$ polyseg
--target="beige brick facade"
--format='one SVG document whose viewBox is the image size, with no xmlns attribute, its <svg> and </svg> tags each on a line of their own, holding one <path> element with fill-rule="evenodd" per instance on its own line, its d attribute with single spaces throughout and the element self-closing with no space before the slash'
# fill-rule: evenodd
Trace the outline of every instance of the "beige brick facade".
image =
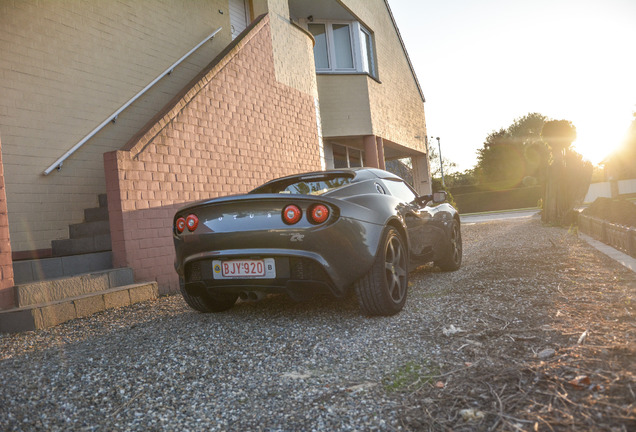
<svg viewBox="0 0 636 432">
<path fill-rule="evenodd" d="M 299 27 L 290 22 L 289 15 L 288 0 L 269 0 L 269 6 L 270 24 L 272 28 L 272 41 L 274 53 L 274 63 L 277 80 L 304 93 L 318 97 L 313 52 L 313 38 Z"/>
<path fill-rule="evenodd" d="M 366 75 L 331 75 L 323 74 L 317 76 L 317 81 L 320 98 L 320 106 L 323 130 L 323 135 L 329 137 L 358 136 L 370 135 L 374 134 L 369 96 L 369 84 L 370 78 Z"/>
<path fill-rule="evenodd" d="M 356 15 L 363 24 L 373 32 L 374 38 L 379 82 L 368 77 L 367 82 L 372 128 L 370 133 L 405 147 L 427 153 L 425 140 L 426 132 L 423 99 L 403 46 L 385 0 L 341 0 L 342 4 Z M 325 137 L 329 135 L 329 124 L 323 124 Z"/>
<path fill-rule="evenodd" d="M 161 292 L 175 291 L 179 285 L 173 264 L 172 220 L 175 210 L 185 203 L 218 196 L 246 192 L 267 180 L 280 176 L 320 168 L 314 97 L 278 82 L 275 70 L 270 19 L 266 16 L 217 63 L 211 65 L 185 94 L 168 107 L 165 114 L 149 127 L 146 133 L 123 150 L 108 153 L 104 156 L 115 266 L 132 266 L 138 279 L 158 281 Z"/>
<path fill-rule="evenodd" d="M 50 0 L 0 1 L 0 130 L 2 134 L 12 246 L 14 251 L 50 248 L 52 239 L 68 238 L 68 224 L 82 221 L 84 208 L 96 206 L 98 194 L 105 190 L 102 153 L 120 148 L 166 103 L 230 42 L 229 17 L 226 0 L 189 1 L 186 8 L 181 0 L 114 0 L 110 1 Z M 208 42 L 120 116 L 115 124 L 109 124 L 63 165 L 62 170 L 43 177 L 42 172 L 59 157 L 194 46 L 219 27 L 224 27 L 212 42 Z"/>
<path fill-rule="evenodd" d="M 352 149 L 354 155 L 371 147 L 366 144 L 372 140 L 381 143 L 376 150 L 388 159 L 411 158 L 415 168 L 413 184 L 420 194 L 431 193 L 430 175 L 428 171 L 424 98 L 386 0 L 343 0 L 321 3 L 291 0 L 289 6 L 292 17 L 299 25 L 309 30 L 311 23 L 323 26 L 322 48 L 325 52 L 322 69 L 318 69 L 317 81 L 326 163 L 327 167 L 344 166 L 357 163 L 346 158 L 344 147 Z M 353 64 L 339 67 L 334 61 L 336 57 L 336 43 L 332 28 L 343 24 L 348 25 Z M 384 158 L 364 155 L 365 164 L 377 160 L 373 166 L 384 167 Z M 362 42 L 366 36 L 361 36 L 361 32 L 371 34 L 372 48 Z M 371 52 L 373 68 L 368 67 L 363 53 Z M 332 150 L 337 148 L 340 156 L 336 157 Z M 341 52 L 347 52 L 346 48 L 340 45 Z"/>
</svg>

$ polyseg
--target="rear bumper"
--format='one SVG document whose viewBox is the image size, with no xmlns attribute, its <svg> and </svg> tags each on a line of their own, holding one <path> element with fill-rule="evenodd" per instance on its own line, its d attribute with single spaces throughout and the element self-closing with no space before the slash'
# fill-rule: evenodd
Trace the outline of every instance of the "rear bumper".
<svg viewBox="0 0 636 432">
<path fill-rule="evenodd" d="M 295 256 L 271 256 L 275 259 L 276 271 L 276 278 L 272 279 L 214 279 L 213 261 L 219 257 L 203 259 L 191 262 L 185 266 L 183 278 L 187 292 L 195 295 L 200 294 L 202 290 L 211 293 L 229 293 L 240 294 L 246 292 L 277 293 L 286 293 L 293 297 L 317 291 L 327 291 L 339 298 L 346 294 L 346 287 L 342 288 L 335 285 L 320 263 L 311 258 Z M 244 256 L 236 256 L 233 258 L 247 258 Z M 262 256 L 266 258 L 270 256 Z"/>
<path fill-rule="evenodd" d="M 187 288 L 195 285 L 209 289 L 229 291 L 250 286 L 273 292 L 277 290 L 287 291 L 300 284 L 317 283 L 324 285 L 335 295 L 342 295 L 350 285 L 365 274 L 373 263 L 383 226 L 342 218 L 338 222 L 326 229 L 292 230 L 269 232 L 214 233 L 204 235 L 192 236 L 190 241 L 175 237 L 176 258 L 175 267 L 179 275 L 183 277 Z M 212 273 L 212 260 L 251 259 L 256 258 L 276 258 L 277 278 L 266 280 L 253 279 L 241 280 L 214 280 Z M 292 234 L 300 234 L 301 241 L 294 240 Z M 193 270 L 200 269 L 200 276 Z M 232 248 L 238 245 L 242 248 Z"/>
<path fill-rule="evenodd" d="M 265 292 L 288 292 L 302 289 L 305 285 L 327 290 L 337 297 L 345 294 L 347 287 L 354 281 L 350 281 L 343 275 L 335 274 L 334 269 L 320 255 L 310 252 L 303 251 L 273 250 L 237 250 L 223 251 L 223 255 L 210 252 L 191 260 L 186 263 L 181 274 L 185 283 L 185 289 L 194 294 L 193 290 L 204 289 L 219 292 L 239 293 L 248 290 L 255 290 Z M 274 258 L 276 266 L 276 277 L 272 279 L 215 279 L 213 272 L 213 260 L 246 259 L 255 258 Z M 331 270 L 331 275 L 327 270 Z"/>
</svg>

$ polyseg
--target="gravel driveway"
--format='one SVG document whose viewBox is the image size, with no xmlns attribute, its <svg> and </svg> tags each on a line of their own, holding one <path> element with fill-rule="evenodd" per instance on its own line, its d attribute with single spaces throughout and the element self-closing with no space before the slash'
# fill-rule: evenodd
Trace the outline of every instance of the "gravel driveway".
<svg viewBox="0 0 636 432">
<path fill-rule="evenodd" d="M 567 304 L 569 291 L 601 286 L 622 305 L 625 327 L 619 329 L 613 340 L 627 350 L 625 362 L 612 373 L 621 374 L 619 382 L 634 389 L 634 312 L 636 277 L 565 230 L 542 227 L 537 219 L 524 219 L 463 226 L 465 263 L 458 272 L 442 273 L 428 265 L 411 273 L 411 287 L 405 310 L 391 318 L 369 318 L 361 316 L 354 297 L 342 302 L 323 297 L 307 303 L 295 303 L 283 296 L 272 296 L 258 303 L 240 303 L 226 313 L 203 315 L 190 310 L 179 296 L 172 296 L 70 322 L 49 330 L 0 336 L 0 430 L 207 430 L 320 431 L 343 430 L 510 429 L 533 430 L 540 405 L 510 403 L 507 394 L 526 376 L 532 382 L 532 367 L 562 360 L 590 322 L 571 327 L 579 318 L 555 304 L 560 297 Z M 460 384 L 512 367 L 521 374 L 516 385 L 502 384 L 493 395 L 471 395 Z M 627 399 L 616 430 L 636 424 Z M 588 341 L 600 332 L 592 328 Z M 496 378 L 488 385 L 496 390 Z"/>
</svg>

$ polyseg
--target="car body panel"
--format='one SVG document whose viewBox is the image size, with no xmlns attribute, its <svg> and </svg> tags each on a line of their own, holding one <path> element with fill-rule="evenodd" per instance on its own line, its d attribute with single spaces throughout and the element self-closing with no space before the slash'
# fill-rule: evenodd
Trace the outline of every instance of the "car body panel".
<svg viewBox="0 0 636 432">
<path fill-rule="evenodd" d="M 407 204 L 389 193 L 385 181 L 401 181 L 397 176 L 381 170 L 367 168 L 318 172 L 286 177 L 269 182 L 247 194 L 224 197 L 204 201 L 186 206 L 177 211 L 174 221 L 195 213 L 200 222 L 195 232 L 173 230 L 176 255 L 175 267 L 188 291 L 207 290 L 236 293 L 249 287 L 266 292 L 286 292 L 291 294 L 303 286 L 314 286 L 327 289 L 337 296 L 344 296 L 351 285 L 369 271 L 375 259 L 385 228 L 390 225 L 398 229 L 407 244 L 412 265 L 432 261 L 445 252 L 444 238 L 449 232 L 448 222 L 459 215 L 449 204 L 430 206 L 416 200 Z M 210 269 L 214 260 L 276 258 L 277 277 L 273 279 L 215 279 Z M 268 193 L 296 180 L 312 182 L 324 176 L 340 176 L 348 176 L 351 182 L 318 195 L 283 193 Z M 311 207 L 317 203 L 327 206 L 330 212 L 328 219 L 322 224 L 311 223 L 306 216 Z M 289 204 L 294 204 L 302 210 L 302 217 L 295 225 L 288 225 L 282 220 L 282 209 Z"/>
</svg>

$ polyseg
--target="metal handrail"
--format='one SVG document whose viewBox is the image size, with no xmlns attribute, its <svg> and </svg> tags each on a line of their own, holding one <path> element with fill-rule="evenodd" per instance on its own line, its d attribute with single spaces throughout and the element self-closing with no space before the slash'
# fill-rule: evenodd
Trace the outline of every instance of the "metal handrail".
<svg viewBox="0 0 636 432">
<path fill-rule="evenodd" d="M 182 57 L 151 82 L 121 107 L 88 134 L 52 164 L 47 169 L 43 171 L 43 175 L 48 175 L 56 168 L 60 170 L 64 161 L 69 157 L 91 138 L 101 130 L 105 126 L 112 121 L 114 122 L 119 114 L 138 99 L 141 96 L 150 88 L 165 76 L 171 73 L 178 65 L 206 42 L 214 38 L 217 33 L 222 30 L 222 26 L 208 36 Z"/>
</svg>

